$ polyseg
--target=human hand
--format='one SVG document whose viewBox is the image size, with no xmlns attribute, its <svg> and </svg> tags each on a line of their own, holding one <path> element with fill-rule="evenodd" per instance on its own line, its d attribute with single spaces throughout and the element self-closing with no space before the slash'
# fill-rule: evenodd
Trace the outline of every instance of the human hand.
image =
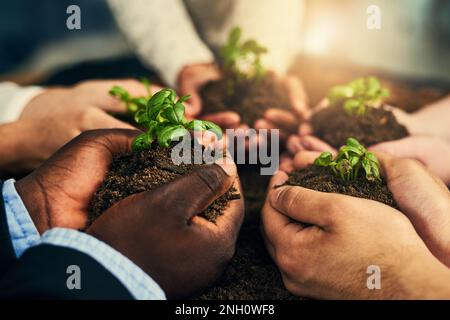
<svg viewBox="0 0 450 320">
<path fill-rule="evenodd" d="M 400 158 L 411 158 L 419 161 L 442 180 L 446 185 L 450 185 L 450 168 L 448 164 L 450 160 L 450 144 L 446 141 L 437 137 L 425 136 L 411 136 L 399 140 L 384 142 L 373 146 L 368 149 L 371 151 L 385 153 Z"/>
<path fill-rule="evenodd" d="M 289 134 L 295 133 L 298 127 L 299 120 L 303 120 L 309 118 L 308 98 L 302 83 L 298 77 L 292 76 L 286 76 L 280 79 L 281 84 L 287 88 L 290 100 L 293 109 L 290 111 L 274 108 L 269 109 L 264 113 L 264 118 L 256 121 L 254 125 L 255 129 L 280 129 L 280 139 L 286 140 Z"/>
<path fill-rule="evenodd" d="M 88 131 L 80 135 L 62 148 L 36 170 L 24 178 L 16 182 L 15 186 L 31 217 L 40 234 L 53 227 L 60 227 L 80 229 L 85 227 L 88 217 L 88 209 L 91 198 L 103 180 L 112 160 L 113 156 L 128 152 L 131 148 L 131 141 L 140 132 L 136 130 L 112 129 Z"/>
<path fill-rule="evenodd" d="M 417 232 L 429 249 L 441 262 L 450 267 L 450 192 L 440 179 L 435 176 L 417 161 L 408 159 L 396 159 L 382 154 L 376 153 L 379 159 L 386 177 L 389 189 L 393 194 L 395 200 L 400 210 L 409 218 Z"/>
<path fill-rule="evenodd" d="M 331 299 L 366 299 L 371 298 L 392 299 L 415 298 L 450 298 L 450 287 L 445 284 L 450 278 L 450 271 L 431 254 L 417 234 L 409 220 L 399 211 L 383 204 L 374 201 L 337 194 L 325 193 L 294 186 L 285 186 L 273 189 L 274 185 L 280 185 L 288 178 L 284 172 L 279 172 L 273 177 L 262 213 L 263 228 L 268 251 L 280 269 L 286 288 L 295 295 L 307 297 Z M 379 266 L 381 273 L 381 290 L 369 290 L 367 286 L 368 278 L 367 269 L 371 265 Z"/>
<path fill-rule="evenodd" d="M 183 297 L 209 285 L 219 277 L 227 263 L 233 256 L 238 232 L 243 219 L 244 208 L 242 199 L 231 201 L 223 214 L 219 216 L 215 224 L 196 215 L 205 209 L 217 198 L 228 190 L 233 185 L 241 192 L 235 165 L 230 158 L 218 165 L 206 166 L 179 178 L 154 190 L 137 194 L 127 197 L 110 208 L 94 222 L 87 232 L 108 244 L 129 258 L 154 279 L 161 287 L 169 298 Z"/>
<path fill-rule="evenodd" d="M 67 142 L 84 131 L 102 128 L 132 128 L 131 126 L 112 117 L 106 112 L 125 112 L 125 107 L 122 102 L 107 93 L 115 85 L 120 85 L 136 96 L 147 95 L 145 87 L 136 80 L 106 80 L 104 81 L 86 81 L 69 88 L 58 88 L 48 89 L 34 98 L 27 104 L 19 118 L 19 122 L 32 124 L 32 129 L 21 133 L 22 139 L 17 142 L 22 148 L 32 154 L 22 154 L 21 157 L 30 160 L 22 165 L 28 170 L 32 170 L 45 160 L 54 152 Z M 159 88 L 152 87 L 152 91 Z"/>
<path fill-rule="evenodd" d="M 202 103 L 199 91 L 207 82 L 217 80 L 220 78 L 220 72 L 218 66 L 212 63 L 207 63 L 203 64 L 186 65 L 180 72 L 178 79 L 179 92 L 183 95 L 191 95 L 189 102 L 190 106 L 186 110 L 186 115 L 191 118 L 197 118 L 200 116 L 202 108 Z M 219 112 L 211 114 L 203 115 L 202 119 L 214 122 L 223 128 L 234 128 L 240 125 L 240 118 L 237 113 L 229 111 Z"/>
</svg>

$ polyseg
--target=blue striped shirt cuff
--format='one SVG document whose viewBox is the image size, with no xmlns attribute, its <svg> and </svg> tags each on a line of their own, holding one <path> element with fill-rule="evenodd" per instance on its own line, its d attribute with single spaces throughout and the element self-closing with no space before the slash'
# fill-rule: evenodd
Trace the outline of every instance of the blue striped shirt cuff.
<svg viewBox="0 0 450 320">
<path fill-rule="evenodd" d="M 129 259 L 114 249 L 103 242 L 87 234 L 75 230 L 60 228 L 55 228 L 46 232 L 42 235 L 40 243 L 48 244 L 70 248 L 81 252 L 92 257 L 94 259 L 115 276 L 127 289 L 131 293 L 135 299 L 144 300 L 163 300 L 166 298 L 164 292 L 155 281 Z"/>
<path fill-rule="evenodd" d="M 8 227 L 13 248 L 18 259 L 21 256 L 25 250 L 34 245 L 39 241 L 40 235 L 35 226 L 23 202 L 17 192 L 14 185 L 15 181 L 14 179 L 10 179 L 3 183 L 2 193 Z"/>
</svg>

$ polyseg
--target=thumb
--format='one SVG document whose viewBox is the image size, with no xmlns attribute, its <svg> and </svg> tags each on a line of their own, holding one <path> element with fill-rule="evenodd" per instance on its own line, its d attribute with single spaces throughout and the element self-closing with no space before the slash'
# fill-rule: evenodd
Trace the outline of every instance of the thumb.
<svg viewBox="0 0 450 320">
<path fill-rule="evenodd" d="M 226 163 L 206 165 L 196 170 L 154 190 L 140 194 L 141 205 L 153 209 L 155 205 L 154 197 L 162 201 L 157 202 L 161 212 L 172 213 L 174 217 L 180 218 L 179 222 L 188 223 L 196 215 L 202 212 L 215 200 L 227 191 L 233 184 L 236 178 L 237 170 L 235 164 L 226 160 Z"/>
<path fill-rule="evenodd" d="M 385 153 L 392 156 L 402 158 L 406 157 L 411 158 L 416 158 L 416 156 L 419 151 L 416 141 L 410 137 L 392 141 L 384 142 L 374 145 L 369 148 L 369 151 Z"/>
<path fill-rule="evenodd" d="M 82 131 L 107 128 L 137 129 L 136 128 L 109 115 L 102 110 L 96 107 L 90 107 L 87 114 L 84 118 L 79 129 Z"/>
<path fill-rule="evenodd" d="M 333 217 L 336 216 L 335 211 L 337 207 L 335 205 L 339 200 L 341 204 L 343 199 L 341 195 L 329 193 L 320 192 L 301 187 L 293 186 L 283 186 L 276 189 L 275 192 L 271 193 L 269 200 L 272 207 L 292 219 L 304 223 L 312 224 L 324 228 L 331 227 L 334 223 Z"/>
</svg>

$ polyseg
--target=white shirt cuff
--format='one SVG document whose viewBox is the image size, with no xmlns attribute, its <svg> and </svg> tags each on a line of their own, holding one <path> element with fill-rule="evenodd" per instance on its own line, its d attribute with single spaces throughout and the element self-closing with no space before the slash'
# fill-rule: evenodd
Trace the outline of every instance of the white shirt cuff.
<svg viewBox="0 0 450 320">
<path fill-rule="evenodd" d="M 30 100 L 32 99 L 43 91 L 43 88 L 35 86 L 21 87 L 11 82 L 6 83 L 2 83 L 0 86 L 0 124 L 4 123 L 11 122 L 18 120 L 23 110 Z"/>
</svg>

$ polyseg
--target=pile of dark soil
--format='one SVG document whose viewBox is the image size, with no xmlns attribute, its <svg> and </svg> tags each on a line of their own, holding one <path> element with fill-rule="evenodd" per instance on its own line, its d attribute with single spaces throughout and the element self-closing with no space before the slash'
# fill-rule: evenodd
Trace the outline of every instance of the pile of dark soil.
<svg viewBox="0 0 450 320">
<path fill-rule="evenodd" d="M 325 167 L 313 166 L 313 165 L 304 169 L 294 171 L 290 174 L 287 182 L 285 183 L 288 185 L 299 186 L 323 192 L 338 193 L 356 197 L 378 201 L 395 208 L 397 207 L 392 194 L 388 188 L 384 179 L 380 181 L 368 181 L 362 173 L 355 181 L 344 181 L 333 173 L 329 168 Z"/>
<path fill-rule="evenodd" d="M 156 144 L 152 144 L 152 149 L 123 155 L 114 158 L 109 171 L 100 187 L 97 190 L 91 202 L 89 213 L 89 225 L 106 210 L 117 202 L 133 194 L 151 190 L 172 181 L 181 176 L 189 173 L 207 164 L 185 164 L 175 165 L 171 159 L 171 148 L 163 148 Z M 235 188 L 231 187 L 227 192 L 217 199 L 200 215 L 213 223 L 222 213 L 227 206 L 229 201 L 237 199 L 240 197 Z M 192 149 L 192 157 L 194 157 L 194 149 Z"/>
<path fill-rule="evenodd" d="M 355 137 L 362 145 L 369 146 L 385 141 L 396 140 L 408 136 L 408 131 L 404 126 L 398 123 L 393 113 L 383 108 L 368 108 L 368 112 L 363 116 L 350 115 L 340 106 L 325 108 L 317 112 L 312 116 L 311 121 L 314 135 L 336 148 L 344 145 L 348 137 Z"/>
<path fill-rule="evenodd" d="M 280 273 L 278 269 L 269 255 L 266 250 L 264 242 L 260 232 L 260 216 L 262 207 L 264 203 L 266 190 L 270 176 L 261 176 L 258 165 L 243 165 L 238 167 L 240 179 L 242 186 L 245 191 L 245 210 L 246 214 L 244 222 L 240 232 L 236 247 L 236 253 L 224 273 L 224 274 L 214 286 L 206 290 L 199 296 L 194 299 L 211 300 L 237 300 L 241 299 L 256 300 L 286 300 L 299 299 L 288 292 L 284 287 Z"/>
<path fill-rule="evenodd" d="M 263 117 L 265 111 L 270 108 L 274 108 L 292 110 L 289 97 L 289 93 L 287 89 L 282 83 L 278 81 L 274 74 L 268 73 L 265 77 L 258 81 L 247 81 L 231 82 L 236 84 L 230 91 L 230 78 L 223 78 L 219 80 L 206 83 L 200 90 L 203 108 L 202 113 L 206 114 L 223 111 L 236 111 L 241 117 L 242 122 L 252 126 L 256 120 Z"/>
</svg>

